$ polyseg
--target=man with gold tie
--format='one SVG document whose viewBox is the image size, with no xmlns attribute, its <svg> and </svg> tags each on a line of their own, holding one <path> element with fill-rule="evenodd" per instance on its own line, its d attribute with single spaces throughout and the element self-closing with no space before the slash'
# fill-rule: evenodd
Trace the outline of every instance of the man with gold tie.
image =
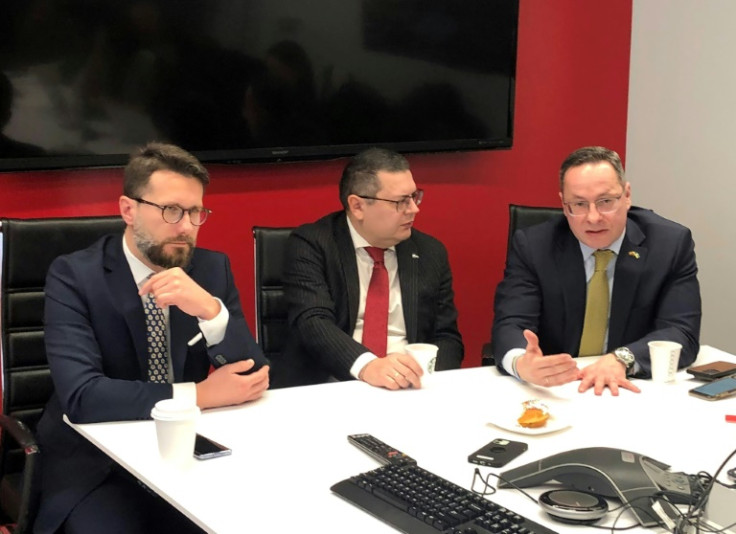
<svg viewBox="0 0 736 534">
<path fill-rule="evenodd" d="M 625 180 L 622 163 L 617 153 L 604 147 L 583 147 L 570 154 L 560 166 L 560 198 L 565 215 L 515 233 L 509 252 L 504 277 L 496 290 L 492 336 L 492 348 L 498 369 L 525 381 L 542 386 L 554 386 L 580 380 L 579 392 L 592 388 L 599 396 L 607 387 L 614 396 L 623 388 L 639 392 L 629 376 L 648 377 L 651 372 L 647 342 L 653 340 L 675 341 L 682 345 L 679 366 L 684 367 L 695 361 L 699 348 L 701 304 L 693 240 L 689 230 L 650 211 L 631 206 L 631 185 Z M 582 369 L 577 366 L 575 356 L 603 355 L 596 362 Z"/>
<path fill-rule="evenodd" d="M 395 390 L 421 386 L 421 367 L 403 348 L 410 343 L 430 343 L 438 346 L 436 369 L 460 368 L 464 348 L 457 324 L 451 273 L 446 248 L 437 240 L 413 227 L 424 192 L 416 186 L 407 160 L 400 154 L 381 148 L 371 148 L 355 156 L 344 169 L 338 190 L 343 209 L 293 230 L 286 247 L 284 285 L 289 317 L 289 336 L 284 350 L 272 369 L 273 386 L 315 383 L 330 380 L 360 379 L 372 385 Z"/>
</svg>

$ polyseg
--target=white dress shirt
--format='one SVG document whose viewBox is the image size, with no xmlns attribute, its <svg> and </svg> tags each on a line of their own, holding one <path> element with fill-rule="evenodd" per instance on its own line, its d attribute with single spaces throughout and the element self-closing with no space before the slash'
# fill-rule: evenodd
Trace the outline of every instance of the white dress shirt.
<svg viewBox="0 0 736 534">
<path fill-rule="evenodd" d="M 398 270 L 398 264 L 395 247 L 389 247 L 384 254 L 384 264 L 389 274 L 389 305 L 387 354 L 395 352 L 403 352 L 403 348 L 407 345 L 406 332 Z M 355 249 L 360 289 L 360 299 L 356 325 L 352 336 L 357 342 L 362 343 L 364 317 L 366 300 L 374 263 L 364 247 L 372 246 L 356 231 L 348 216 L 347 220 L 349 229 Z M 361 371 L 367 364 L 378 357 L 371 352 L 365 352 L 357 358 L 350 370 L 351 376 L 358 378 Z"/>
</svg>

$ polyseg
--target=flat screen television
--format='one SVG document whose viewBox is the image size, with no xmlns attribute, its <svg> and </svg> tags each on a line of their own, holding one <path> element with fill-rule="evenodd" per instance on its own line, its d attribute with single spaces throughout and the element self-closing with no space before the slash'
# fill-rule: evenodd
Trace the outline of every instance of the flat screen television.
<svg viewBox="0 0 736 534">
<path fill-rule="evenodd" d="M 208 162 L 246 162 L 326 158 L 353 154 L 368 146 L 381 145 L 406 153 L 510 147 L 512 143 L 518 9 L 517 0 L 104 0 L 27 0 L 3 3 L 0 32 L 0 171 L 121 165 L 134 147 L 153 140 L 176 143 Z"/>
</svg>

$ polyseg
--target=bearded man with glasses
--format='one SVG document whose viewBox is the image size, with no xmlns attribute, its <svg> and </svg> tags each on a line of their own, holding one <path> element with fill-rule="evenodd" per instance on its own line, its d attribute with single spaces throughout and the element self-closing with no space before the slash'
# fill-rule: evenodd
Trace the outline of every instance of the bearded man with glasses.
<svg viewBox="0 0 736 534">
<path fill-rule="evenodd" d="M 572 152 L 561 165 L 559 194 L 564 214 L 544 223 L 517 231 L 513 237 L 503 279 L 496 289 L 491 343 L 496 365 L 502 372 L 540 386 L 555 386 L 578 380 L 580 393 L 592 388 L 597 396 L 607 389 L 616 396 L 621 388 L 640 392 L 629 377 L 651 377 L 648 342 L 654 340 L 674 341 L 682 345 L 679 367 L 687 367 L 697 358 L 701 318 L 701 302 L 693 240 L 689 229 L 647 210 L 631 206 L 631 184 L 625 180 L 623 166 L 617 153 L 604 147 L 585 147 Z M 603 355 L 595 363 L 580 369 L 574 357 Z"/>
<path fill-rule="evenodd" d="M 45 339 L 47 356 L 55 389 L 38 426 L 41 449 L 42 496 L 34 533 L 153 532 L 202 532 L 191 521 L 149 490 L 63 421 L 64 413 L 73 423 L 150 419 L 153 406 L 162 399 L 179 399 L 186 406 L 208 408 L 239 404 L 261 397 L 269 384 L 269 368 L 245 321 L 227 255 L 195 247 L 197 234 L 211 212 L 202 205 L 205 186 L 210 182 L 208 172 L 193 155 L 173 145 L 151 143 L 134 153 L 124 171 L 123 195 L 119 197 L 119 209 L 126 228 L 122 234 L 108 235 L 86 249 L 56 259 L 50 267 L 45 288 Z"/>
<path fill-rule="evenodd" d="M 459 368 L 463 357 L 463 343 L 458 329 L 451 274 L 446 248 L 437 240 L 413 227 L 424 195 L 416 186 L 406 158 L 389 150 L 374 147 L 355 156 L 344 169 L 338 192 L 343 209 L 295 229 L 288 241 L 285 260 L 284 287 L 288 307 L 289 337 L 278 366 L 274 366 L 274 383 L 304 384 L 335 380 L 360 379 L 372 385 L 394 390 L 421 386 L 422 367 L 403 348 L 410 343 L 429 343 L 439 346 L 435 369 Z"/>
</svg>

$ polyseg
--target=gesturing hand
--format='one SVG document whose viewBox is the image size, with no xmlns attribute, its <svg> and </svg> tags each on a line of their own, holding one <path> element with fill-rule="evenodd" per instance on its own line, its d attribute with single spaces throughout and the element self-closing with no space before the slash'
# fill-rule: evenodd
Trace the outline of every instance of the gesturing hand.
<svg viewBox="0 0 736 534">
<path fill-rule="evenodd" d="M 568 354 L 544 355 L 540 349 L 537 335 L 529 329 L 522 331 L 527 342 L 526 352 L 517 359 L 516 370 L 522 380 L 534 384 L 547 387 L 564 384 L 578 379 L 580 372 L 574 359 Z"/>
</svg>

